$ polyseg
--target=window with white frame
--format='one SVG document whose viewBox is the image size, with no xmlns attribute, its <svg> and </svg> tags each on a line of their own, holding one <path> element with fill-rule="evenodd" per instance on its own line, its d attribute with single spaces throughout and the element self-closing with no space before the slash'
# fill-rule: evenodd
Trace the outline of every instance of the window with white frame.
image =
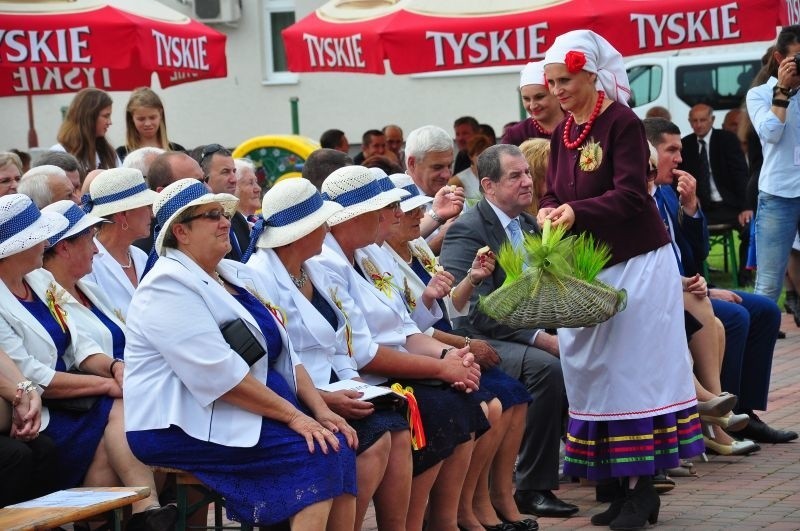
<svg viewBox="0 0 800 531">
<path fill-rule="evenodd" d="M 295 0 L 263 0 L 264 42 L 264 76 L 263 83 L 269 84 L 297 83 L 298 75 L 289 71 L 281 31 L 295 23 Z"/>
</svg>

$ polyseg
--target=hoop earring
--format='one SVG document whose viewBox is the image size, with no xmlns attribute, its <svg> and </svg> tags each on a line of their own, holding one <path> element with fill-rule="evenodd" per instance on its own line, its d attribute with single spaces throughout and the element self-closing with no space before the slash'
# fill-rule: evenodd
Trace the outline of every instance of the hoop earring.
<svg viewBox="0 0 800 531">
<path fill-rule="evenodd" d="M 127 231 L 129 227 L 127 221 L 123 221 L 121 227 L 123 231 Z"/>
</svg>

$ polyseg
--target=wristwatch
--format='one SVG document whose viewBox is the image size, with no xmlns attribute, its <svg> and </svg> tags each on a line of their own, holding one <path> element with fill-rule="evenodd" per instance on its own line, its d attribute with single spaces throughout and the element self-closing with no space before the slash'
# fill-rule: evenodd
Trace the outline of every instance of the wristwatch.
<svg viewBox="0 0 800 531">
<path fill-rule="evenodd" d="M 436 222 L 440 225 L 444 224 L 445 220 L 438 215 L 432 207 L 428 212 L 429 216 Z"/>
</svg>

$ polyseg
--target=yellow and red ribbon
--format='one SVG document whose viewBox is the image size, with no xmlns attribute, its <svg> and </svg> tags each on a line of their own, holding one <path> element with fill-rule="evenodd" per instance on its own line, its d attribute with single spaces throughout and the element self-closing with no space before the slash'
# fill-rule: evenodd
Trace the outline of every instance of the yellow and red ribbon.
<svg viewBox="0 0 800 531">
<path fill-rule="evenodd" d="M 391 390 L 402 396 L 406 399 L 408 406 L 408 413 L 407 418 L 410 426 L 412 447 L 415 450 L 423 449 L 426 445 L 426 440 L 420 412 L 418 404 L 414 395 L 413 388 L 409 386 L 403 387 L 398 383 L 391 384 Z"/>
<path fill-rule="evenodd" d="M 331 299 L 342 314 L 344 318 L 345 333 L 346 345 L 349 358 L 353 356 L 353 347 L 352 338 L 353 340 L 352 328 L 347 313 L 344 311 L 342 302 L 338 297 L 337 288 L 331 288 L 329 291 Z"/>
<path fill-rule="evenodd" d="M 47 306 L 51 314 L 61 328 L 63 332 L 67 333 L 67 324 L 66 320 L 67 314 L 61 306 L 56 302 L 55 291 L 53 286 L 46 291 Z"/>
</svg>

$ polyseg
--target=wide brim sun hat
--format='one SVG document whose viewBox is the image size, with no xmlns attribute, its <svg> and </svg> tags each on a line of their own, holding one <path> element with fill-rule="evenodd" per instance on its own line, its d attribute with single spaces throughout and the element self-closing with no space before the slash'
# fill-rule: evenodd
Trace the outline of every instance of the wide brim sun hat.
<svg viewBox="0 0 800 531">
<path fill-rule="evenodd" d="M 294 242 L 309 234 L 327 222 L 330 217 L 344 208 L 339 203 L 324 200 L 314 185 L 306 179 L 301 178 L 283 180 L 275 184 L 263 197 L 262 204 L 263 231 L 257 241 L 257 247 L 264 248 L 273 248 L 283 246 Z"/>
<path fill-rule="evenodd" d="M 383 169 L 375 167 L 370 168 L 370 170 L 374 175 L 382 192 L 390 191 L 396 189 L 400 190 L 403 192 L 400 200 L 407 199 L 412 193 L 408 190 L 395 186 L 394 182 L 390 179 L 388 174 Z"/>
<path fill-rule="evenodd" d="M 115 213 L 122 212 L 145 206 L 151 206 L 159 195 L 155 191 L 149 189 L 141 172 L 133 168 L 114 168 L 102 171 L 90 184 L 89 194 L 85 194 L 82 199 L 82 207 L 84 211 L 98 217 L 104 217 Z"/>
<path fill-rule="evenodd" d="M 405 213 L 432 202 L 434 198 L 420 193 L 418 188 L 410 176 L 402 173 L 396 173 L 388 177 L 396 187 L 409 193 L 409 195 L 404 199 L 400 203 L 401 210 Z"/>
<path fill-rule="evenodd" d="M 31 248 L 41 242 L 46 240 L 66 228 L 70 222 L 62 215 L 55 212 L 41 212 L 27 195 L 19 194 L 10 194 L 0 198 L 0 259 L 14 255 Z"/>
<path fill-rule="evenodd" d="M 158 233 L 155 242 L 154 249 L 159 256 L 164 254 L 163 242 L 166 236 L 170 232 L 172 224 L 177 221 L 182 213 L 189 208 L 212 203 L 220 203 L 226 214 L 231 216 L 235 213 L 239 198 L 233 195 L 225 193 L 216 194 L 209 191 L 205 184 L 194 178 L 183 178 L 167 186 L 159 193 L 153 205 L 153 209 L 156 220 L 156 229 Z"/>
<path fill-rule="evenodd" d="M 50 212 L 55 212 L 65 217 L 69 223 L 65 229 L 48 238 L 48 243 L 50 247 L 65 239 L 72 237 L 93 226 L 102 223 L 108 223 L 109 221 L 86 213 L 76 204 L 70 200 L 61 200 L 46 206 L 42 210 L 43 213 Z"/>
<path fill-rule="evenodd" d="M 382 191 L 372 172 L 368 168 L 361 166 L 348 166 L 338 169 L 331 173 L 324 181 L 321 188 L 323 199 L 337 202 L 344 208 L 327 219 L 330 226 L 334 226 L 366 213 L 382 209 L 391 204 L 402 200 L 405 195 L 404 191 L 395 188 L 388 191 Z"/>
</svg>

